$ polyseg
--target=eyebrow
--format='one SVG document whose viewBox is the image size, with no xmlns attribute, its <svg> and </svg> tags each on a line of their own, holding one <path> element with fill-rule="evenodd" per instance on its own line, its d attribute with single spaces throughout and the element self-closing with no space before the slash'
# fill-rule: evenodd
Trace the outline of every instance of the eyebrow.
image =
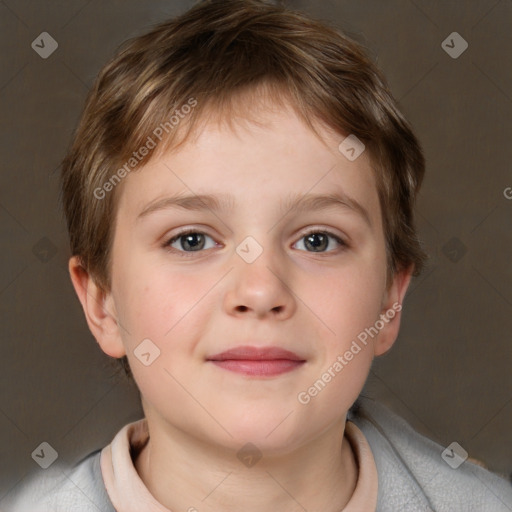
<svg viewBox="0 0 512 512">
<path fill-rule="evenodd" d="M 334 208 L 344 208 L 355 213 L 363 219 L 371 229 L 372 223 L 368 211 L 360 202 L 341 191 L 328 194 L 291 194 L 281 204 L 281 211 L 283 215 L 314 210 L 324 210 Z M 154 212 L 167 209 L 178 208 L 193 211 L 211 210 L 213 212 L 231 212 L 235 204 L 235 200 L 233 196 L 226 194 L 215 195 L 203 194 L 196 195 L 180 195 L 163 198 L 150 203 L 136 216 L 138 220 Z"/>
<path fill-rule="evenodd" d="M 282 207 L 287 214 L 291 212 L 295 213 L 314 210 L 324 210 L 334 208 L 343 208 L 356 214 L 364 220 L 368 227 L 372 228 L 372 223 L 367 209 L 359 202 L 354 198 L 341 191 L 337 191 L 329 194 L 308 194 L 304 195 L 298 194 L 292 195 L 284 202 Z"/>
</svg>

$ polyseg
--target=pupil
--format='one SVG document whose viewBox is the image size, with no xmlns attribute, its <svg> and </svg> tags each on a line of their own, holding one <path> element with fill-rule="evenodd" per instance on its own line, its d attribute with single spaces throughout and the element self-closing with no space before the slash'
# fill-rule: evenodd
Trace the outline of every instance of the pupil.
<svg viewBox="0 0 512 512">
<path fill-rule="evenodd" d="M 327 247 L 326 241 L 327 243 L 327 238 L 325 234 L 319 233 L 314 233 L 316 234 L 312 234 L 307 237 L 307 244 L 305 245 L 308 245 L 313 248 L 313 251 L 318 252 L 319 252 L 323 250 Z"/>
<path fill-rule="evenodd" d="M 198 238 L 202 237 L 202 235 L 198 233 L 194 233 L 196 234 L 191 234 L 185 235 L 184 239 L 185 243 L 182 243 L 183 250 L 184 249 L 189 249 L 193 251 L 202 249 L 204 245 L 204 239 L 198 240 Z"/>
</svg>

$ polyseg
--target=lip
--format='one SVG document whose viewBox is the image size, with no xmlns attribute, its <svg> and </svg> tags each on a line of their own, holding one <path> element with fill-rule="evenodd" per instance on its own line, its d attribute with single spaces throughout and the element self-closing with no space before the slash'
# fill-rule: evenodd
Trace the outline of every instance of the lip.
<svg viewBox="0 0 512 512">
<path fill-rule="evenodd" d="M 294 352 L 273 346 L 264 347 L 244 346 L 240 346 L 214 355 L 207 358 L 208 361 L 226 370 L 250 376 L 274 376 L 289 372 L 301 366 L 307 361 Z"/>
</svg>

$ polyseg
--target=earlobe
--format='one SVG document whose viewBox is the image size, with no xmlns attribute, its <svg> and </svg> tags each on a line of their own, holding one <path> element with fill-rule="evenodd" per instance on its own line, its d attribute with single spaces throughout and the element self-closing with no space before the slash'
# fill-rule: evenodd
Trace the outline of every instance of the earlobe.
<svg viewBox="0 0 512 512">
<path fill-rule="evenodd" d="M 403 300 L 411 280 L 414 267 L 413 265 L 398 272 L 393 276 L 393 280 L 387 290 L 382 304 L 382 308 L 380 316 L 381 320 L 384 325 L 374 343 L 374 355 L 377 356 L 384 354 L 392 347 L 398 336 L 400 325 Z"/>
<path fill-rule="evenodd" d="M 82 306 L 90 330 L 103 351 L 109 356 L 117 358 L 124 356 L 126 353 L 121 337 L 111 293 L 104 292 L 97 284 L 81 263 L 77 255 L 70 258 L 68 266 L 72 283 Z"/>
</svg>

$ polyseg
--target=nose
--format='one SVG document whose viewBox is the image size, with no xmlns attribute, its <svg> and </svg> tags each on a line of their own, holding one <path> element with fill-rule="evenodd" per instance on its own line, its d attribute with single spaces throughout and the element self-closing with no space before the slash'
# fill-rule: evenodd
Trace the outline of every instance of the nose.
<svg viewBox="0 0 512 512">
<path fill-rule="evenodd" d="M 296 298 L 289 283 L 291 276 L 291 272 L 283 269 L 284 265 L 271 249 L 263 251 L 261 255 L 251 263 L 246 262 L 238 254 L 234 253 L 234 270 L 229 273 L 229 281 L 224 300 L 224 306 L 227 313 L 234 316 L 252 317 L 262 319 L 267 317 L 276 318 L 283 320 L 293 315 L 297 307 Z"/>
</svg>

